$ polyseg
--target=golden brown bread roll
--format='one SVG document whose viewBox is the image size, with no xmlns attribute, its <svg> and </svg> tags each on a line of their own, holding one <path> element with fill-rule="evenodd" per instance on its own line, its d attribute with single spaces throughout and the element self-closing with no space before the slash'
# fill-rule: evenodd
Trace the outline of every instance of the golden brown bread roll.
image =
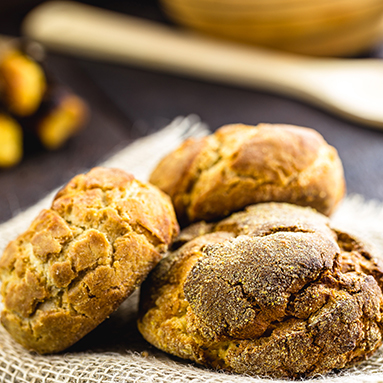
<svg viewBox="0 0 383 383">
<path fill-rule="evenodd" d="M 30 118 L 25 118 L 21 121 L 25 131 L 32 137 L 36 137 L 43 147 L 49 150 L 55 150 L 63 146 L 69 139 L 77 134 L 80 130 L 84 128 L 89 116 L 89 112 L 87 104 L 79 97 L 65 87 L 54 83 L 49 83 L 47 90 L 41 103 L 38 110 Z"/>
<path fill-rule="evenodd" d="M 117 169 L 95 168 L 87 174 L 76 176 L 55 197 L 51 209 L 42 211 L 26 232 L 8 245 L 0 261 L 0 268 L 4 306 L 1 316 L 2 323 L 15 340 L 27 348 L 42 353 L 58 352 L 70 346 L 107 318 L 142 281 L 153 267 L 157 264 L 178 231 L 178 226 L 169 197 L 149 184 L 143 184 L 129 174 Z"/>
<path fill-rule="evenodd" d="M 178 218 L 182 224 L 203 220 L 213 220 L 224 217 L 253 203 L 273 201 L 284 202 L 313 207 L 323 214 L 330 215 L 345 193 L 345 184 L 342 165 L 336 150 L 325 142 L 322 136 L 312 129 L 287 125 L 260 124 L 255 126 L 237 124 L 224 126 L 211 135 L 203 138 L 189 138 L 177 149 L 162 160 L 151 175 L 150 181 L 171 196 Z"/>
<path fill-rule="evenodd" d="M 5 167 L 10 167 L 15 165 L 21 161 L 23 153 L 23 136 L 22 129 L 18 123 L 10 116 L 6 113 L 0 111 L 0 168 Z"/>
<path fill-rule="evenodd" d="M 2 53 L 2 57 L 0 57 L 0 98 L 9 111 L 19 116 L 27 116 L 33 114 L 38 108 L 44 95 L 46 88 L 46 77 L 44 71 L 38 63 L 29 56 L 19 50 L 14 48 Z"/>
<path fill-rule="evenodd" d="M 4 154 L 0 160 L 0 167 L 6 167 L 16 165 L 21 159 L 24 145 L 27 150 L 42 147 L 49 150 L 56 150 L 61 147 L 72 137 L 86 126 L 89 116 L 89 109 L 87 103 L 69 89 L 59 83 L 47 72 L 44 60 L 44 50 L 39 44 L 21 39 L 15 39 L 0 45 L 0 104 L 3 114 L 7 117 L 6 126 L 0 134 L 5 137 L 3 144 L 0 140 Z M 0 125 L 5 125 L 4 121 L 0 121 Z"/>
<path fill-rule="evenodd" d="M 179 248 L 161 261 L 142 285 L 138 326 L 144 338 L 155 346 L 169 353 L 218 369 L 254 375 L 295 378 L 325 373 L 335 368 L 342 368 L 361 361 L 373 353 L 382 344 L 383 269 L 366 245 L 346 233 L 332 229 L 327 218 L 310 208 L 278 203 L 265 203 L 252 206 L 216 224 L 198 223 L 182 231 L 178 241 Z"/>
</svg>

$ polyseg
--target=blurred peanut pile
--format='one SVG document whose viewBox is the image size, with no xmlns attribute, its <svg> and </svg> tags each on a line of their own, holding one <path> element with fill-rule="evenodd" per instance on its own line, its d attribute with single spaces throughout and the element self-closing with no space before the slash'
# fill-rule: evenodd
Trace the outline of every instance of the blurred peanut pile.
<svg viewBox="0 0 383 383">
<path fill-rule="evenodd" d="M 24 149 L 38 140 L 41 146 L 49 150 L 54 150 L 59 148 L 73 135 L 85 125 L 88 114 L 87 104 L 79 97 L 63 86 L 59 84 L 47 75 L 40 60 L 43 57 L 41 47 L 33 47 L 33 43 L 13 43 L 2 46 L 0 52 L 0 167 L 11 167 L 20 162 L 23 156 Z M 39 58 L 38 62 L 35 58 Z"/>
</svg>

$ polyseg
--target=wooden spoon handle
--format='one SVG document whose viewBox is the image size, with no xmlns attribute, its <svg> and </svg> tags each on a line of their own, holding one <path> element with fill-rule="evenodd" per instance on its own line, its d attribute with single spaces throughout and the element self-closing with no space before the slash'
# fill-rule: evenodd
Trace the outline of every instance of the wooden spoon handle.
<svg viewBox="0 0 383 383">
<path fill-rule="evenodd" d="M 50 48 L 89 57 L 117 62 L 137 64 L 143 66 L 206 79 L 249 87 L 255 87 L 289 95 L 313 102 L 336 112 L 365 123 L 371 123 L 365 117 L 355 116 L 352 110 L 342 111 L 343 106 L 333 105 L 334 99 L 328 96 L 328 88 L 323 89 L 329 71 L 342 69 L 349 60 L 335 59 L 318 59 L 287 54 L 224 42 L 207 38 L 182 31 L 178 31 L 164 26 L 73 2 L 57 1 L 40 5 L 26 17 L 23 28 L 25 33 Z M 381 121 L 371 121 L 372 125 L 379 126 L 383 125 L 383 117 Z M 357 60 L 352 60 L 354 66 Z"/>
<path fill-rule="evenodd" d="M 283 72 L 288 64 L 288 60 L 279 55 L 270 58 L 269 54 L 264 55 L 259 51 L 255 56 L 253 49 L 240 47 L 205 38 L 191 33 L 173 31 L 172 29 L 154 23 L 76 3 L 63 1 L 46 3 L 32 11 L 24 22 L 23 29 L 27 35 L 43 43 L 49 48 L 63 50 L 69 53 L 90 56 L 98 59 L 132 63 L 162 69 L 229 82 L 236 82 L 248 84 L 249 80 L 263 82 L 264 76 L 268 77 L 279 86 L 280 80 L 286 77 Z"/>
</svg>

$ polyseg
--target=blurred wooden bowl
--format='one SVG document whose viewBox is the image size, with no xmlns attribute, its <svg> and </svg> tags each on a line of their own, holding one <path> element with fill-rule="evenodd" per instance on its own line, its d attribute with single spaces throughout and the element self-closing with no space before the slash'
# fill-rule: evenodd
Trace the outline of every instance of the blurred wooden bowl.
<svg viewBox="0 0 383 383">
<path fill-rule="evenodd" d="M 182 25 L 216 36 L 248 43 L 279 49 L 296 53 L 323 56 L 351 56 L 360 54 L 367 50 L 383 38 L 383 0 L 228 0 L 160 0 L 165 11 L 174 21 Z"/>
</svg>

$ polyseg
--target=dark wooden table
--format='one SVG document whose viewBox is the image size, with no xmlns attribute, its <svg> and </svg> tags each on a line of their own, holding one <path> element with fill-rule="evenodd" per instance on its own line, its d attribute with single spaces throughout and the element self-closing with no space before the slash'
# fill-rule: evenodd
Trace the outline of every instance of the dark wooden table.
<svg viewBox="0 0 383 383">
<path fill-rule="evenodd" d="M 37 201 L 52 189 L 62 184 L 76 174 L 99 163 L 114 151 L 139 137 L 159 129 L 179 115 L 198 114 L 213 130 L 224 124 L 238 122 L 256 124 L 260 122 L 287 123 L 311 127 L 322 133 L 326 140 L 338 149 L 344 165 L 349 193 L 359 193 L 369 199 L 383 200 L 383 131 L 374 130 L 349 122 L 311 106 L 295 100 L 259 91 L 227 86 L 146 70 L 131 66 L 114 65 L 49 53 L 47 59 L 47 67 L 60 81 L 88 100 L 92 110 L 92 116 L 87 129 L 56 152 L 33 151 L 26 154 L 22 163 L 16 167 L 8 170 L 0 170 L 0 222 L 9 219 L 13 215 Z M 168 22 L 154 0 L 110 1 L 100 0 L 87 3 L 162 22 Z M 0 10 L 0 33 L 18 35 L 20 23 L 25 14 L 41 1 L 31 0 L 1 1 Z M 377 46 L 369 56 L 382 57 L 382 46 Z"/>
</svg>

